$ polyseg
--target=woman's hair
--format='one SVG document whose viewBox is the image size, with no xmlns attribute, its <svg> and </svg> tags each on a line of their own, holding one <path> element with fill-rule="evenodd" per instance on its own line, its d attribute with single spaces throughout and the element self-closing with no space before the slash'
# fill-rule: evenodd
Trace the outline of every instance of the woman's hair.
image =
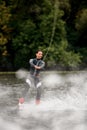
<svg viewBox="0 0 87 130">
<path fill-rule="evenodd" d="M 36 53 L 41 52 L 43 53 L 43 51 L 39 50 L 37 50 Z"/>
</svg>

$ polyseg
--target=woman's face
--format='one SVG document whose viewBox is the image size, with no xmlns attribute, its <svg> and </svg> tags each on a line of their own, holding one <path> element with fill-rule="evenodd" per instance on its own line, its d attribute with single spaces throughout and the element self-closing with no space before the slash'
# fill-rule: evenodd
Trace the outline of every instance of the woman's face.
<svg viewBox="0 0 87 130">
<path fill-rule="evenodd" d="M 38 51 L 36 54 L 36 58 L 39 59 L 40 59 L 44 56 L 43 55 L 42 51 Z"/>
</svg>

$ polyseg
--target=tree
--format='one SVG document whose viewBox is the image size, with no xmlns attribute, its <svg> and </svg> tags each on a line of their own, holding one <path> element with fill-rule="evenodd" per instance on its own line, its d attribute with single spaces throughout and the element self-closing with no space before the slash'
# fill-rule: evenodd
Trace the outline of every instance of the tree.
<svg viewBox="0 0 87 130">
<path fill-rule="evenodd" d="M 11 16 L 10 12 L 10 8 L 8 7 L 6 7 L 4 0 L 2 3 L 1 1 L 0 8 L 0 46 L 2 47 L 0 51 L 2 51 L 2 54 L 4 50 L 5 52 L 6 50 L 5 51 L 6 47 L 5 45 L 8 43 L 9 38 L 10 40 L 10 35 L 9 34 L 11 30 L 9 26 L 9 21 Z"/>
<path fill-rule="evenodd" d="M 55 64 L 61 64 L 65 66 L 71 67 L 76 66 L 81 62 L 82 58 L 83 55 L 86 55 L 86 50 L 85 48 L 85 53 L 83 54 L 83 51 L 78 48 L 81 46 L 76 46 L 82 36 L 84 36 L 86 24 L 86 16 L 85 18 L 86 11 L 86 7 L 83 3 L 87 1 L 85 0 L 80 4 L 78 0 L 77 1 L 67 0 L 39 0 L 28 0 L 30 1 L 24 0 L 3 0 L 0 5 L 1 6 L 0 11 L 1 9 L 0 16 L 1 14 L 0 20 L 2 21 L 0 24 L 1 28 L 0 33 L 1 39 L 1 44 L 2 44 L 0 48 L 1 54 L 5 55 L 9 54 L 9 55 L 12 60 L 13 64 L 16 68 L 16 69 L 22 67 L 28 67 L 28 59 L 34 56 L 35 53 L 37 49 L 42 49 L 44 53 L 44 58 L 46 62 L 50 61 L 50 63 Z M 85 23 L 84 25 L 83 23 L 83 19 Z M 2 55 L 1 58 L 3 57 Z"/>
<path fill-rule="evenodd" d="M 9 26 L 10 18 L 11 18 L 10 7 L 7 7 L 5 1 L 0 1 L 0 59 L 1 63 L 0 61 L 0 67 L 4 69 L 7 65 L 8 67 L 9 61 L 8 59 L 10 58 L 8 58 L 9 54 L 7 48 L 8 43 L 11 39 L 11 35 L 10 35 L 12 31 L 11 27 Z"/>
</svg>

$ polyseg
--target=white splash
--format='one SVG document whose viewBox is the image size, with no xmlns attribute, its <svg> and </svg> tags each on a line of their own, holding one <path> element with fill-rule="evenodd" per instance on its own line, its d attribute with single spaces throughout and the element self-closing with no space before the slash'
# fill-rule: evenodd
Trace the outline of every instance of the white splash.
<svg viewBox="0 0 87 130">
<path fill-rule="evenodd" d="M 20 69 L 16 71 L 15 74 L 18 79 L 26 79 L 28 74 L 28 71 L 25 69 Z"/>
<path fill-rule="evenodd" d="M 17 124 L 9 121 L 3 120 L 5 119 L 0 118 L 0 130 L 22 130 L 20 126 Z"/>
<path fill-rule="evenodd" d="M 52 87 L 60 85 L 63 81 L 61 80 L 63 80 L 62 77 L 57 74 L 48 74 L 46 75 L 45 75 L 43 79 L 43 83 L 45 86 L 46 87 Z"/>
</svg>

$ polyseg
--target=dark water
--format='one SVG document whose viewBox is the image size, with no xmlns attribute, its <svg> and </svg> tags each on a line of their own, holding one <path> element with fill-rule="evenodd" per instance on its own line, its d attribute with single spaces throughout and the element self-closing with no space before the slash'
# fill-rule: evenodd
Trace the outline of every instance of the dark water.
<svg viewBox="0 0 87 130">
<path fill-rule="evenodd" d="M 27 93 L 25 102 L 21 109 L 19 109 L 18 104 L 18 100 L 26 86 L 27 85 L 24 80 L 15 78 L 15 75 L 0 75 L 0 130 L 87 130 L 87 124 L 86 126 L 87 120 L 87 72 L 83 72 L 67 73 L 64 74 L 60 73 L 56 74 L 50 72 L 50 74 L 46 73 L 45 77 L 42 78 L 43 84 L 42 93 L 41 104 L 37 106 L 35 103 L 35 96 L 36 92 L 35 88 L 30 88 L 30 91 Z"/>
</svg>

